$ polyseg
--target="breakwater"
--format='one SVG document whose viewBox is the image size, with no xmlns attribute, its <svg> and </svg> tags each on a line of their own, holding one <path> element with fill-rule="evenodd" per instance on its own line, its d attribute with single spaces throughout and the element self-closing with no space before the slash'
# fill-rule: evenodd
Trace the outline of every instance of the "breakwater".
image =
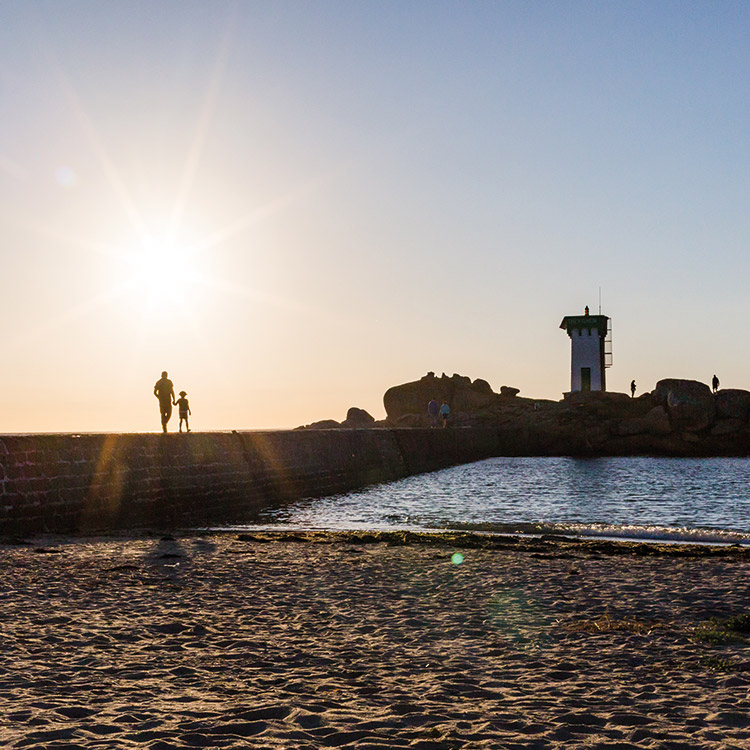
<svg viewBox="0 0 750 750">
<path fill-rule="evenodd" d="M 33 435 L 0 437 L 0 535 L 7 536 L 46 532 L 75 533 L 131 529 L 161 529 L 251 521 L 260 509 L 307 497 L 324 496 L 499 454 L 500 448 L 496 429 L 469 428 L 449 430 L 411 429 L 338 429 L 334 430 L 169 434 Z"/>
</svg>

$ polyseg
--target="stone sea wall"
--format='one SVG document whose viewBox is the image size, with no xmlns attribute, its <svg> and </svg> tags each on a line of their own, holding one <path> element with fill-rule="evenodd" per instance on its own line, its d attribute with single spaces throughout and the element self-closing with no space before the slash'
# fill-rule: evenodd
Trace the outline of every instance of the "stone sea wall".
<svg viewBox="0 0 750 750">
<path fill-rule="evenodd" d="M 251 521 L 259 510 L 307 497 L 324 496 L 499 454 L 497 429 L 468 428 L 447 430 L 413 429 L 350 429 L 299 431 L 166 434 L 44 435 L 0 436 L 0 537 L 43 532 L 75 533 L 130 529 L 163 529 L 191 525 L 217 525 Z"/>
</svg>

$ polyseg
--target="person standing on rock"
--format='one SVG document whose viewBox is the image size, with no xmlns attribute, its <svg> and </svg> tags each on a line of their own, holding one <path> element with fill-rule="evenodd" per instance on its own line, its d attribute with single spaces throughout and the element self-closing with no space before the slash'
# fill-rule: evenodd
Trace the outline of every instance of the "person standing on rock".
<svg viewBox="0 0 750 750">
<path fill-rule="evenodd" d="M 712 387 L 714 394 L 718 391 L 720 383 L 718 377 L 714 373 L 712 380 Z"/>
<path fill-rule="evenodd" d="M 434 398 L 429 401 L 427 408 L 430 423 L 430 427 L 437 427 L 440 407 L 438 401 Z"/>
<path fill-rule="evenodd" d="M 448 419 L 451 410 L 450 407 L 446 401 L 444 401 L 440 407 L 440 415 L 442 419 L 442 424 L 443 428 L 447 427 Z"/>
<path fill-rule="evenodd" d="M 173 382 L 169 379 L 167 371 L 163 371 L 160 380 L 157 381 L 154 387 L 154 395 L 158 398 L 163 432 L 167 433 L 167 424 L 172 414 L 172 406 L 176 404 Z"/>
<path fill-rule="evenodd" d="M 633 399 L 636 391 L 636 384 L 635 380 L 632 380 L 630 385 L 631 397 Z"/>
</svg>

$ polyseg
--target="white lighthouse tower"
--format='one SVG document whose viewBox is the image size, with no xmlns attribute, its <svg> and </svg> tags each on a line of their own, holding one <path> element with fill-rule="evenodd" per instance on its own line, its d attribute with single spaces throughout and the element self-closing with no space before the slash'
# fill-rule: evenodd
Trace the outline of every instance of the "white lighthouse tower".
<svg viewBox="0 0 750 750">
<path fill-rule="evenodd" d="M 575 316 L 565 316 L 559 326 L 570 335 L 572 352 L 571 361 L 571 392 L 588 391 L 606 391 L 605 370 L 611 364 L 611 352 L 608 348 L 609 318 L 603 315 L 590 315 L 588 305 L 583 315 Z"/>
</svg>

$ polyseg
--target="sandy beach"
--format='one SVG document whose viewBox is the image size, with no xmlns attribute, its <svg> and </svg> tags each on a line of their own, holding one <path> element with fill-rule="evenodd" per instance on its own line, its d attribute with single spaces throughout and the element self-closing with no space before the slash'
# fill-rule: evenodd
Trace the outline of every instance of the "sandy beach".
<svg viewBox="0 0 750 750">
<path fill-rule="evenodd" d="M 362 748 L 750 748 L 750 636 L 743 630 L 750 607 L 750 552 L 543 540 L 522 542 L 463 535 L 453 538 L 411 535 L 186 533 L 163 537 L 65 539 L 37 538 L 0 545 L 0 744 L 12 748 Z"/>
</svg>

